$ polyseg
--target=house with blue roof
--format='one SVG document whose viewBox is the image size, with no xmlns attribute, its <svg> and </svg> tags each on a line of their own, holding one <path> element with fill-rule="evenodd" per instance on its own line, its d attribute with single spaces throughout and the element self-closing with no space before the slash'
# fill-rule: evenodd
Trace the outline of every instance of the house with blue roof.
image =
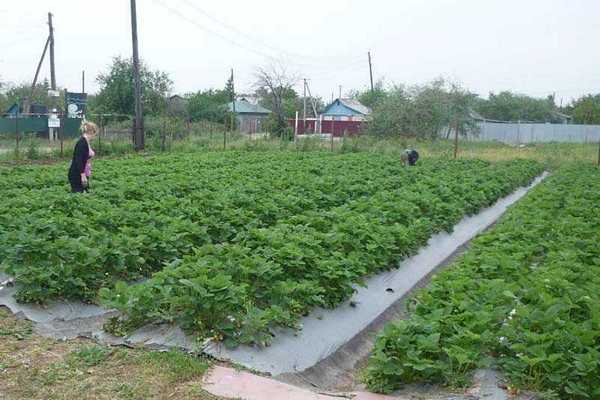
<svg viewBox="0 0 600 400">
<path fill-rule="evenodd" d="M 254 104 L 243 98 L 236 100 L 227 104 L 227 107 L 230 112 L 235 112 L 236 116 L 238 131 L 244 133 L 252 133 L 263 132 L 263 128 L 264 122 L 272 112 L 258 104 Z"/>
<path fill-rule="evenodd" d="M 370 108 L 364 105 L 357 100 L 348 98 L 339 98 L 327 106 L 321 114 L 324 121 L 365 121 L 372 112 Z"/>
</svg>

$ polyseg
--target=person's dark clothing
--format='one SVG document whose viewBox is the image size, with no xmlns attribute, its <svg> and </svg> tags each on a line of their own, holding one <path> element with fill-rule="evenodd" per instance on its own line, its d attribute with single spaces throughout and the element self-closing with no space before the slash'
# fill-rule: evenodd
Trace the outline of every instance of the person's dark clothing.
<svg viewBox="0 0 600 400">
<path fill-rule="evenodd" d="M 82 136 L 77 142 L 75 146 L 72 160 L 68 175 L 69 182 L 71 186 L 72 192 L 82 192 L 87 191 L 87 186 L 82 183 L 81 176 L 84 173 L 86 164 L 89 158 L 89 146 L 86 138 Z"/>
<path fill-rule="evenodd" d="M 408 163 L 410 166 L 414 166 L 418 160 L 419 158 L 419 154 L 416 150 L 412 149 L 409 151 L 408 152 Z"/>
</svg>

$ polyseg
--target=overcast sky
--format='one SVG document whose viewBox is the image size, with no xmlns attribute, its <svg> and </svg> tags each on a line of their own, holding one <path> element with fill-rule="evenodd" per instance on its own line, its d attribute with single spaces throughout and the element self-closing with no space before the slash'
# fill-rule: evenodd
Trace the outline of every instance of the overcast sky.
<svg viewBox="0 0 600 400">
<path fill-rule="evenodd" d="M 312 92 L 328 100 L 341 84 L 344 90 L 367 88 L 369 81 L 367 51 L 372 51 L 375 80 L 383 78 L 389 83 L 423 83 L 440 76 L 447 77 L 484 96 L 491 91 L 511 90 L 535 96 L 544 96 L 556 92 L 557 99 L 567 101 L 582 94 L 600 92 L 600 1 L 594 0 L 316 0 L 291 1 L 285 0 L 224 1 L 180 0 L 137 0 L 141 58 L 153 68 L 166 71 L 174 82 L 174 94 L 224 86 L 231 67 L 235 69 L 237 92 L 251 92 L 256 67 L 268 64 L 272 58 L 283 60 L 299 78 L 308 77 Z M 96 75 L 107 68 L 114 55 L 132 55 L 129 0 L 76 1 L 70 0 L 21 0 L 0 2 L 0 77 L 6 81 L 31 81 L 47 34 L 47 11 L 54 13 L 57 79 L 58 85 L 75 91 L 81 88 L 81 69 L 86 71 L 88 93 L 97 91 Z M 46 61 L 40 78 L 49 77 L 49 65 Z M 299 81 L 297 91 L 303 90 Z"/>
</svg>

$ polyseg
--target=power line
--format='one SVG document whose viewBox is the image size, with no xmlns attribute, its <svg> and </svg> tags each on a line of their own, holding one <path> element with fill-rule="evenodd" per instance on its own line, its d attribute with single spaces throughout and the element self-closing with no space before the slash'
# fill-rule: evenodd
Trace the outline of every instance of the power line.
<svg viewBox="0 0 600 400">
<path fill-rule="evenodd" d="M 261 39 L 255 36 L 249 35 L 239 29 L 220 20 L 199 7 L 195 4 L 189 0 L 182 0 L 182 1 L 207 18 L 216 23 L 227 29 L 247 38 L 249 40 L 260 43 L 265 47 L 278 52 L 282 53 L 286 53 L 290 55 L 294 55 L 294 53 L 291 53 L 286 50 L 273 46 L 265 42 Z"/>
<path fill-rule="evenodd" d="M 311 58 L 315 61 L 321 61 L 318 57 L 292 52 L 286 49 L 271 45 L 261 38 L 247 33 L 234 26 L 224 22 L 201 8 L 190 0 L 180 0 L 210 20 L 216 23 L 226 29 L 236 33 L 246 38 L 246 40 L 259 43 L 266 48 L 280 53 L 299 58 Z"/>
<path fill-rule="evenodd" d="M 193 25 L 197 28 L 207 33 L 215 36 L 233 45 L 263 57 L 272 61 L 276 60 L 277 57 L 260 49 L 246 45 L 206 26 L 200 24 L 195 20 L 189 17 L 176 8 L 172 7 L 161 0 L 154 0 L 155 3 L 166 9 L 172 14 L 180 18 Z M 229 30 L 233 30 L 247 40 L 262 42 L 264 46 L 281 53 L 293 54 L 289 52 L 267 44 L 263 41 L 253 39 L 240 30 L 219 20 L 198 7 L 192 4 L 187 0 L 182 0 L 201 13 L 210 19 Z M 288 64 L 292 64 L 301 67 L 308 68 L 327 69 L 331 67 L 330 64 L 321 64 L 317 65 L 299 61 L 294 61 L 286 60 Z M 294 57 L 304 58 L 307 56 L 299 55 Z"/>
<path fill-rule="evenodd" d="M 198 23 L 194 20 L 188 17 L 176 9 L 171 7 L 161 0 L 155 0 L 153 1 L 166 9 L 171 13 L 193 25 L 197 28 L 218 37 L 223 40 L 233 45 L 254 53 L 258 55 L 270 59 L 274 59 L 271 55 L 255 49 L 250 48 L 217 32 Z"/>
</svg>

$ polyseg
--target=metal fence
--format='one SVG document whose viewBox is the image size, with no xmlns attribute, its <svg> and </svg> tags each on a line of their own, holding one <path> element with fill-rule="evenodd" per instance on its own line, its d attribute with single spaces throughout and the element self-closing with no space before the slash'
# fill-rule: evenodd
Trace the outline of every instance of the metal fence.
<svg viewBox="0 0 600 400">
<path fill-rule="evenodd" d="M 11 135 L 16 136 L 28 133 L 35 133 L 40 137 L 44 137 L 48 138 L 48 118 L 50 114 L 21 114 L 13 117 L 0 117 L 0 136 L 5 135 Z M 57 117 L 61 120 L 61 126 L 58 130 L 58 136 L 62 135 L 65 139 L 79 136 L 79 127 L 81 123 L 81 119 L 75 118 L 66 118 L 62 113 L 56 113 Z"/>
<path fill-rule="evenodd" d="M 596 143 L 600 141 L 600 125 L 555 124 L 545 123 L 501 123 L 495 122 L 479 121 L 479 134 L 469 134 L 466 139 L 476 141 L 497 141 L 509 144 L 519 144 L 553 142 L 592 143 Z"/>
</svg>

